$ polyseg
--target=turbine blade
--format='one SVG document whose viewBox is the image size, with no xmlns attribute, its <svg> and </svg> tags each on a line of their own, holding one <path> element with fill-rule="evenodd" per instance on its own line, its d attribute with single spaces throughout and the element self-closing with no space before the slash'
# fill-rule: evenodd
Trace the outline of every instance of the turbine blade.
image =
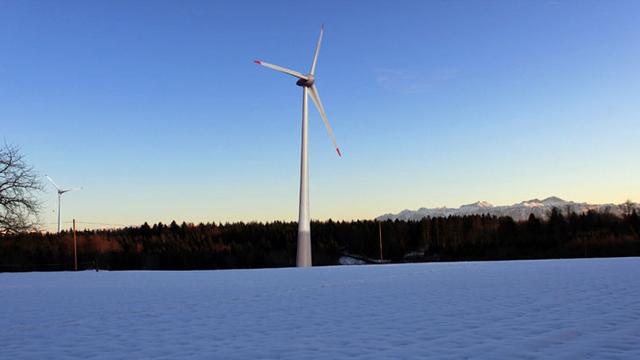
<svg viewBox="0 0 640 360">
<path fill-rule="evenodd" d="M 323 37 L 324 25 L 322 25 L 321 28 L 319 37 L 317 43 L 311 68 L 310 73 L 312 75 L 314 75 L 317 61 L 320 48 L 322 39 Z"/>
<path fill-rule="evenodd" d="M 56 189 L 60 191 L 61 190 L 59 186 L 47 175 L 44 176 L 53 184 Z"/>
<path fill-rule="evenodd" d="M 78 190 L 82 190 L 82 187 L 77 187 L 73 188 L 60 190 L 60 193 L 63 194 L 69 192 Z"/>
<path fill-rule="evenodd" d="M 300 79 L 308 80 L 308 77 L 296 71 L 281 67 L 280 66 L 264 62 L 257 60 L 253 61 L 257 64 L 276 70 L 293 76 Z"/>
<path fill-rule="evenodd" d="M 337 152 L 340 157 L 342 156 L 336 140 L 334 136 L 333 132 L 328 120 L 323 106 L 320 99 L 318 91 L 315 85 L 312 85 L 309 89 L 309 93 L 311 98 L 319 112 L 323 121 L 327 131 L 335 147 Z"/>
</svg>

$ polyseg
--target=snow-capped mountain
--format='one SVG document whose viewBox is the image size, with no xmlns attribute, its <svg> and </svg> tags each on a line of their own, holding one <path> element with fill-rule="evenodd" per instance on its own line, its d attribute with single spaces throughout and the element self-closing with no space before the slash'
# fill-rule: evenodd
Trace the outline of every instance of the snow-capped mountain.
<svg viewBox="0 0 640 360">
<path fill-rule="evenodd" d="M 421 208 L 417 210 L 404 210 L 397 214 L 386 214 L 375 218 L 378 220 L 419 220 L 425 217 L 438 217 L 457 216 L 483 214 L 499 216 L 511 216 L 515 221 L 525 220 L 532 214 L 539 218 L 546 218 L 554 207 L 560 209 L 563 213 L 574 212 L 580 214 L 592 210 L 617 214 L 621 214 L 621 209 L 619 205 L 611 204 L 598 204 L 578 203 L 571 201 L 566 201 L 557 197 L 553 196 L 543 200 L 533 199 L 511 205 L 495 206 L 485 201 L 479 201 L 475 203 L 460 206 L 459 208 L 449 208 L 445 207 L 437 208 Z"/>
</svg>

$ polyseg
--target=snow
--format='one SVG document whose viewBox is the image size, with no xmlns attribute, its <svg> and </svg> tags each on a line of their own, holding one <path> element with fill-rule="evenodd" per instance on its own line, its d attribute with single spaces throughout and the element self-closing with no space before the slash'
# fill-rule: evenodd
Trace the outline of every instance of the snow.
<svg viewBox="0 0 640 360">
<path fill-rule="evenodd" d="M 587 358 L 640 359 L 640 258 L 635 258 L 606 259 L 448 263 L 320 267 L 303 269 L 285 269 L 173 272 L 78 272 L 0 274 L 0 358 L 74 358 L 93 359 L 132 358 L 243 359 L 252 358 L 383 359 L 394 358 L 413 359 L 436 358 L 440 359 L 481 358 L 493 359 L 538 358 L 568 359 Z"/>
<path fill-rule="evenodd" d="M 350 256 L 341 256 L 339 259 L 338 263 L 341 265 L 362 265 L 366 264 L 366 262 L 360 259 L 355 258 Z"/>
<path fill-rule="evenodd" d="M 521 203 L 522 206 L 527 207 L 532 207 L 536 208 L 543 207 L 546 205 L 538 200 L 532 200 L 530 201 L 525 201 Z"/>
</svg>

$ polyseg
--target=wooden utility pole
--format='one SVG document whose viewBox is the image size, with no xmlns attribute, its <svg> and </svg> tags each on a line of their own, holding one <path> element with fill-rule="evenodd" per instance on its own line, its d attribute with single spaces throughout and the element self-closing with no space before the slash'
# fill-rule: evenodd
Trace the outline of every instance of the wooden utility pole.
<svg viewBox="0 0 640 360">
<path fill-rule="evenodd" d="M 78 270 L 77 255 L 77 248 L 76 229 L 76 222 L 74 218 L 73 221 L 73 234 L 74 254 L 74 268 L 76 272 Z"/>
<path fill-rule="evenodd" d="M 381 226 L 381 222 L 378 222 L 379 226 L 379 239 L 380 255 L 380 259 L 381 263 L 383 261 L 382 244 L 382 235 Z"/>
</svg>

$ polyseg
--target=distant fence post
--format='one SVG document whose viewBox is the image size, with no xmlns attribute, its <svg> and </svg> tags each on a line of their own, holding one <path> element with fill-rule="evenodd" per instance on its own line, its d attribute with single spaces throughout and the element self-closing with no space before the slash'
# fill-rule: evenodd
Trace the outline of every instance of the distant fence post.
<svg viewBox="0 0 640 360">
<path fill-rule="evenodd" d="M 382 234 L 381 223 L 382 222 L 378 221 L 379 227 L 379 240 L 380 256 L 380 260 L 383 261 L 382 241 Z"/>
</svg>

